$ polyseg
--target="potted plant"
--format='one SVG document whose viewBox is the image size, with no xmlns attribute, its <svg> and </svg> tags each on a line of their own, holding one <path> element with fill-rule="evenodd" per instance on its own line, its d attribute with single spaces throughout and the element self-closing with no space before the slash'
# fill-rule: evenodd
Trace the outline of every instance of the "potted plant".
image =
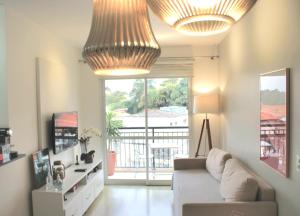
<svg viewBox="0 0 300 216">
<path fill-rule="evenodd" d="M 112 138 L 118 137 L 120 136 L 120 132 L 119 130 L 123 125 L 122 121 L 121 120 L 117 120 L 115 119 L 115 115 L 114 113 L 110 111 L 111 112 L 107 112 L 106 117 L 106 130 L 108 141 L 108 150 L 107 154 L 108 168 L 108 176 L 112 176 L 113 175 L 115 171 L 116 159 L 116 152 L 112 149 L 113 140 Z"/>
</svg>

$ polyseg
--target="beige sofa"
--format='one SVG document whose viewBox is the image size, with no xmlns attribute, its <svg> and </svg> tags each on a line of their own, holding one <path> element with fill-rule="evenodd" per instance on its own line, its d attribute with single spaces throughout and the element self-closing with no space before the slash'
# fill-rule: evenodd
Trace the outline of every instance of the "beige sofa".
<svg viewBox="0 0 300 216">
<path fill-rule="evenodd" d="M 231 154 L 218 149 L 212 149 L 207 158 L 187 159 L 178 159 L 174 160 L 174 170 L 173 187 L 174 199 L 173 203 L 175 216 L 277 216 L 277 205 L 275 201 L 275 191 L 271 186 L 244 166 L 241 162 L 235 159 L 231 159 Z"/>
</svg>

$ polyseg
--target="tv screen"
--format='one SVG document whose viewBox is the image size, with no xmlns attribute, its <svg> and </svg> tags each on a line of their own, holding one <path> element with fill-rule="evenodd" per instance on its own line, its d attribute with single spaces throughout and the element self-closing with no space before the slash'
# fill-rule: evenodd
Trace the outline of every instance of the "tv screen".
<svg viewBox="0 0 300 216">
<path fill-rule="evenodd" d="M 53 118 L 54 138 L 54 154 L 57 154 L 65 150 L 78 144 L 78 113 L 76 112 L 65 112 L 63 113 L 57 113 L 53 114 Z"/>
<path fill-rule="evenodd" d="M 48 149 L 45 149 L 32 154 L 33 167 L 34 171 L 34 180 L 35 188 L 39 188 L 46 184 L 46 178 L 49 172 L 51 173 L 51 168 L 50 164 L 49 153 Z"/>
</svg>

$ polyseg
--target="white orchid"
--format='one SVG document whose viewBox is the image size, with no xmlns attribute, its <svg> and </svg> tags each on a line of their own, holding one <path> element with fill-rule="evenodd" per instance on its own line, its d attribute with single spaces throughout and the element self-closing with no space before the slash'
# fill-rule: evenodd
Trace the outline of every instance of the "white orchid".
<svg viewBox="0 0 300 216">
<path fill-rule="evenodd" d="M 88 143 L 89 140 L 93 137 L 101 137 L 101 132 L 96 128 L 84 128 L 82 131 L 81 136 L 80 134 L 79 142 L 84 143 Z"/>
</svg>

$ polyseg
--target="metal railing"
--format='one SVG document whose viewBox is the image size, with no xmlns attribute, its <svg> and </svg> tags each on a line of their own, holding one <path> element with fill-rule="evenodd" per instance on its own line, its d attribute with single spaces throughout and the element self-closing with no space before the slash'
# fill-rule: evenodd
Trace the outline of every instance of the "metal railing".
<svg viewBox="0 0 300 216">
<path fill-rule="evenodd" d="M 148 127 L 147 132 L 145 127 L 128 127 L 124 128 L 120 128 L 120 137 L 110 137 L 108 141 L 112 142 L 112 150 L 117 152 L 116 168 L 133 169 L 146 168 L 147 155 L 146 151 L 147 145 L 146 143 L 148 139 L 149 157 L 149 167 L 153 169 L 162 168 L 173 168 L 173 162 L 174 158 L 184 157 L 188 157 L 190 135 L 189 137 L 189 127 Z"/>
<path fill-rule="evenodd" d="M 261 158 L 265 159 L 271 157 L 273 157 L 284 158 L 286 154 L 284 153 L 287 151 L 286 146 L 286 141 L 287 137 L 286 130 L 286 124 L 281 122 L 282 121 L 261 121 L 261 129 L 260 140 L 265 142 L 261 144 Z"/>
</svg>

